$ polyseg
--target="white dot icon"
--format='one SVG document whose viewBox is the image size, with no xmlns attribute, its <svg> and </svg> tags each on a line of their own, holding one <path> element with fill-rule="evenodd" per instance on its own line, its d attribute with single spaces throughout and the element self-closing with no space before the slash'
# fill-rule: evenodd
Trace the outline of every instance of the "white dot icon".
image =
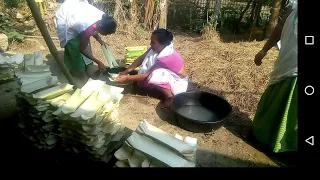
<svg viewBox="0 0 320 180">
<path fill-rule="evenodd" d="M 314 94 L 314 88 L 311 86 L 309 85 L 305 87 L 305 91 L 304 89 L 306 95 L 310 95 L 309 96 Z M 308 91 L 308 89 L 309 89 L 309 90 Z"/>
</svg>

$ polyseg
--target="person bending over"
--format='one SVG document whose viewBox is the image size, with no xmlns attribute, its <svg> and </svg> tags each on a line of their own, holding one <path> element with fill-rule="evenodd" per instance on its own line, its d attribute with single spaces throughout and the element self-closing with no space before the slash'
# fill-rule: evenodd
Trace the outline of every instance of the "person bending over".
<svg viewBox="0 0 320 180">
<path fill-rule="evenodd" d="M 100 70 L 105 70 L 106 68 L 104 64 L 99 60 L 93 56 L 90 45 L 90 37 L 94 37 L 102 46 L 105 43 L 98 34 L 105 35 L 109 35 L 115 33 L 117 26 L 117 24 L 113 17 L 109 16 L 95 7 L 91 5 L 86 1 L 78 1 L 70 0 L 64 2 L 59 8 L 56 13 L 57 27 L 57 32 L 60 42 L 60 46 L 65 49 L 64 56 L 64 62 L 72 76 L 78 78 L 83 84 L 87 81 L 90 76 L 88 72 L 88 68 L 95 62 Z"/>
</svg>

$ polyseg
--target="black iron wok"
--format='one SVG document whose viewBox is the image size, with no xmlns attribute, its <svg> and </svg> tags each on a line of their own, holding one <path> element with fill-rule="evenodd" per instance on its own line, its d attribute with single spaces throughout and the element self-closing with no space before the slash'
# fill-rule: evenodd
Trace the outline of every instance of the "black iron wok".
<svg viewBox="0 0 320 180">
<path fill-rule="evenodd" d="M 184 129 L 192 132 L 196 132 L 200 133 L 209 132 L 213 130 L 216 130 L 222 127 L 232 110 L 231 105 L 227 101 L 220 97 L 216 95 L 210 93 L 204 92 L 185 92 L 175 96 L 172 103 L 172 111 L 174 112 L 177 122 L 180 127 Z"/>
</svg>

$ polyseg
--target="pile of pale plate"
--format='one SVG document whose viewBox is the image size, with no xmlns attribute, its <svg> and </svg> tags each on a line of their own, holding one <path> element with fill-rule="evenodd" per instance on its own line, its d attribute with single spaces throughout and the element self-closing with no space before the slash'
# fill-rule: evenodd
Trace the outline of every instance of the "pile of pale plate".
<svg viewBox="0 0 320 180">
<path fill-rule="evenodd" d="M 57 77 L 56 76 L 52 76 L 50 70 L 50 66 L 43 63 L 43 57 L 41 52 L 35 52 L 35 53 L 24 55 L 23 68 L 20 68 L 15 74 L 19 80 L 21 84 L 21 92 L 27 94 L 29 94 L 37 90 L 58 84 L 59 82 Z"/>
<path fill-rule="evenodd" d="M 197 141 L 195 138 L 187 137 L 183 139 L 181 136 L 177 135 L 175 137 L 168 134 L 160 129 L 153 126 L 145 121 L 143 121 L 132 134 L 125 142 L 123 146 L 118 150 L 114 154 L 117 159 L 116 167 L 195 167 L 195 157 L 197 146 Z"/>
<path fill-rule="evenodd" d="M 33 141 L 35 146 L 45 149 L 51 149 L 61 141 L 62 145 L 68 150 L 78 153 L 86 153 L 96 160 L 108 161 L 113 156 L 113 152 L 123 144 L 125 131 L 125 127 L 118 122 L 118 115 L 117 108 L 123 96 L 122 92 L 124 88 L 120 88 L 107 85 L 102 81 L 89 79 L 87 83 L 80 89 L 74 90 L 72 85 L 65 83 L 60 83 L 56 76 L 52 76 L 50 70 L 50 66 L 44 65 L 41 53 L 34 53 L 29 55 L 24 56 L 23 68 L 16 72 L 16 77 L 20 80 L 21 88 L 17 95 L 17 107 L 20 118 L 19 126 L 23 129 L 24 135 Z"/>
<path fill-rule="evenodd" d="M 125 133 L 125 127 L 118 122 L 118 117 L 117 108 L 122 97 L 123 88 L 120 88 L 107 85 L 102 81 L 90 79 L 81 89 L 72 90 L 73 86 L 68 84 L 57 84 L 52 87 L 46 87 L 39 91 L 36 87 L 32 86 L 36 90 L 29 94 L 21 92 L 16 95 L 20 110 L 19 114 L 22 120 L 18 126 L 26 130 L 25 133 L 30 140 L 34 141 L 36 146 L 40 148 L 50 149 L 61 140 L 62 144 L 66 149 L 75 153 L 88 154 L 92 159 L 107 162 L 113 156 L 113 152 L 121 146 L 124 141 L 123 137 Z"/>
<path fill-rule="evenodd" d="M 64 99 L 68 97 L 68 92 L 72 91 L 72 85 L 64 83 L 65 84 L 57 84 L 52 87 L 46 87 L 40 90 L 35 87 L 35 91 L 31 93 L 26 93 L 20 92 L 16 94 L 18 114 L 20 120 L 19 127 L 23 129 L 23 134 L 27 137 L 33 142 L 35 146 L 41 149 L 51 149 L 55 147 L 60 140 L 59 123 L 56 118 L 52 113 L 60 104 L 62 104 Z"/>
<path fill-rule="evenodd" d="M 41 52 L 35 52 L 35 53 L 24 55 L 20 68 L 15 71 L 15 75 L 19 80 L 21 87 L 20 91 L 16 95 L 17 107 L 19 119 L 19 127 L 21 128 L 24 135 L 34 142 L 34 145 L 41 149 L 53 149 L 59 141 L 59 132 L 58 130 L 59 124 L 52 113 L 56 108 L 56 104 L 55 98 L 67 92 L 71 91 L 73 86 L 68 84 L 59 84 L 57 77 L 51 75 L 50 66 L 44 64 L 42 54 Z"/>
<path fill-rule="evenodd" d="M 60 128 L 63 146 L 68 150 L 77 153 L 86 153 L 93 159 L 107 162 L 113 155 L 113 152 L 121 146 L 124 140 L 123 137 L 125 133 L 125 126 L 121 125 L 118 120 L 118 113 L 117 108 L 123 96 L 122 92 L 124 88 L 120 88 L 107 85 L 103 81 L 90 79 L 81 89 L 77 89 L 66 101 L 63 105 L 58 108 L 53 114 L 56 115 L 60 123 Z"/>
<path fill-rule="evenodd" d="M 15 70 L 16 70 L 22 66 L 23 64 L 24 55 L 20 53 L 17 54 L 10 57 L 11 56 L 4 56 L 4 55 L 0 53 L 0 83 L 15 79 L 14 78 L 14 74 Z"/>
</svg>

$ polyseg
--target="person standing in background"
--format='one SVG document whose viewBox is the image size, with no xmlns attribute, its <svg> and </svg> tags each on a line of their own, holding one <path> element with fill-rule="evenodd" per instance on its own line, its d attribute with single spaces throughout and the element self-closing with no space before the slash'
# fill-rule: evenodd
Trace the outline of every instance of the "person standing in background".
<svg viewBox="0 0 320 180">
<path fill-rule="evenodd" d="M 292 4 L 292 8 L 276 26 L 269 39 L 265 44 L 263 48 L 255 57 L 254 61 L 257 66 L 261 65 L 263 59 L 269 50 L 281 39 L 281 46 L 278 57 L 275 63 L 274 68 L 271 74 L 268 86 L 261 98 L 254 118 L 252 131 L 255 138 L 263 144 L 268 146 L 274 153 L 293 151 L 297 151 L 297 131 L 298 127 L 297 106 L 297 78 L 298 74 L 297 65 L 298 60 L 297 57 L 297 25 L 298 21 L 297 6 L 297 2 Z"/>
</svg>

